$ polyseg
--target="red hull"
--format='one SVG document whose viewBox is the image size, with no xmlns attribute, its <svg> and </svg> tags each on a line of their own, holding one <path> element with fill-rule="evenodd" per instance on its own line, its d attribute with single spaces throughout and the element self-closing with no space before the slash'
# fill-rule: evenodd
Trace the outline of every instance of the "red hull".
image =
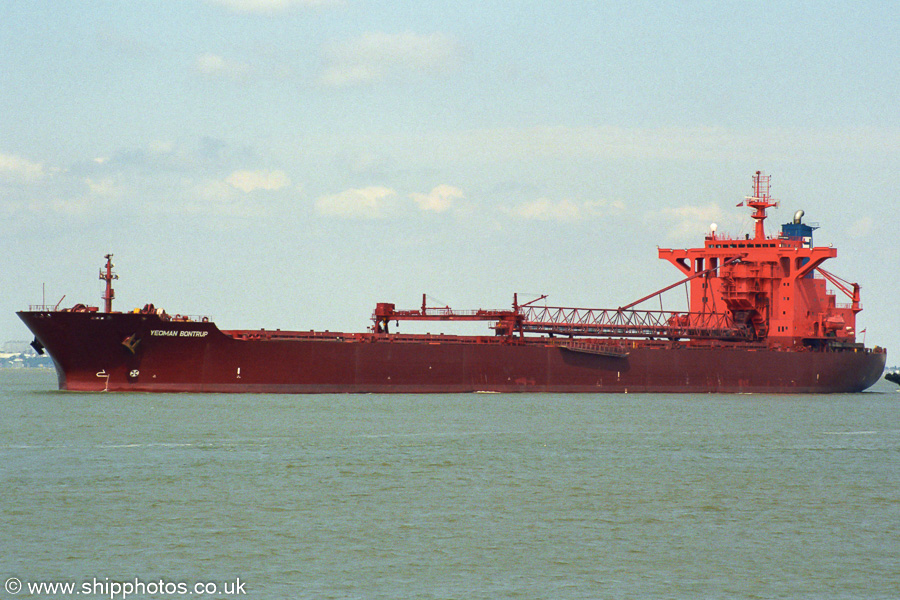
<svg viewBox="0 0 900 600">
<path fill-rule="evenodd" d="M 213 323 L 165 321 L 153 314 L 31 311 L 17 313 L 56 362 L 60 389 L 88 391 L 325 393 L 514 392 L 660 392 L 819 393 L 859 392 L 874 384 L 883 372 L 887 353 L 859 348 L 839 351 L 775 350 L 758 343 L 684 343 L 613 340 L 621 354 L 599 354 L 580 351 L 565 339 L 535 336 L 522 338 L 290 332 L 221 332 Z"/>
</svg>

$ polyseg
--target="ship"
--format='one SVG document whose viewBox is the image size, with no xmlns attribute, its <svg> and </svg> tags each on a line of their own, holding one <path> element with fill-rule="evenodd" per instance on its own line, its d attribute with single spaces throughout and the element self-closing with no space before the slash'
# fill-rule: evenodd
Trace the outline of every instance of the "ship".
<svg viewBox="0 0 900 600">
<path fill-rule="evenodd" d="M 770 195 L 770 176 L 755 172 L 752 192 L 737 205 L 751 208 L 754 232 L 735 237 L 721 233 L 711 224 L 701 247 L 686 249 L 658 248 L 659 258 L 672 264 L 681 273 L 681 280 L 614 310 L 546 306 L 546 295 L 520 304 L 516 293 L 509 308 L 460 310 L 444 306 L 429 306 L 425 295 L 420 306 L 404 309 L 387 302 L 376 303 L 369 326 L 360 332 L 302 331 L 271 329 L 221 330 L 210 318 L 172 314 L 150 303 L 127 312 L 115 311 L 113 281 L 118 279 L 110 253 L 101 271 L 103 308 L 79 303 L 69 308 L 37 304 L 17 313 L 34 335 L 33 348 L 53 358 L 60 390 L 124 392 L 289 393 L 472 393 L 476 392 L 641 393 L 843 393 L 864 391 L 881 378 L 886 362 L 886 349 L 857 342 L 856 317 L 861 310 L 860 287 L 821 268 L 824 262 L 838 255 L 835 247 L 813 245 L 814 224 L 804 222 L 801 210 L 773 236 L 765 232 L 766 211 L 779 205 Z M 485 322 L 484 335 L 399 333 L 400 321 Z M 687 308 L 681 311 L 645 310 L 635 307 L 678 286 L 687 287 Z"/>
</svg>

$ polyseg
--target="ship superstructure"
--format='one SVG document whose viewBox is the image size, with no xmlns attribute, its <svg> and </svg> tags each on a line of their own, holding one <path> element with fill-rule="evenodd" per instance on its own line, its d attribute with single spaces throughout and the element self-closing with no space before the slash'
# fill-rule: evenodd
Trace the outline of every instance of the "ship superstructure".
<svg viewBox="0 0 900 600">
<path fill-rule="evenodd" d="M 792 222 L 784 224 L 777 235 L 766 236 L 764 224 L 767 209 L 778 205 L 769 195 L 770 177 L 757 172 L 754 177 L 754 194 L 745 200 L 746 205 L 754 209 L 755 233 L 738 240 L 718 235 L 716 226 L 712 226 L 703 247 L 685 250 L 659 249 L 660 258 L 667 260 L 687 276 L 702 274 L 690 281 L 690 304 L 692 313 L 703 314 L 728 313 L 736 328 L 752 332 L 753 339 L 766 341 L 770 346 L 787 348 L 829 346 L 833 348 L 855 343 L 855 317 L 861 310 L 859 285 L 842 280 L 821 268 L 823 262 L 838 255 L 834 247 L 814 247 L 813 240 L 814 225 L 802 223 L 803 210 L 796 211 Z M 849 303 L 837 304 L 837 295 L 826 290 L 826 279 L 847 296 Z"/>
<path fill-rule="evenodd" d="M 802 210 L 774 236 L 765 234 L 766 210 L 778 205 L 769 195 L 769 177 L 757 172 L 753 179 L 753 194 L 741 202 L 753 210 L 754 234 L 735 239 L 721 234 L 713 224 L 701 248 L 659 250 L 659 257 L 672 263 L 684 277 L 679 281 L 620 308 L 600 309 L 540 306 L 545 296 L 520 304 L 515 294 L 510 308 L 466 310 L 428 306 L 425 295 L 418 309 L 397 309 L 395 303 L 377 303 L 369 331 L 357 333 L 266 330 L 221 330 L 206 318 L 172 316 L 150 304 L 126 314 L 112 310 L 114 272 L 110 254 L 102 271 L 104 310 L 79 304 L 64 310 L 39 305 L 18 314 L 35 334 L 34 348 L 48 351 L 57 366 L 60 389 L 99 390 L 239 392 L 452 392 L 492 391 L 625 392 L 859 392 L 877 381 L 884 369 L 886 352 L 878 347 L 871 349 L 856 341 L 856 314 L 861 310 L 859 285 L 842 280 L 820 268 L 824 261 L 837 255 L 834 248 L 813 246 L 814 225 L 802 222 Z M 411 321 L 487 321 L 494 335 L 400 334 L 392 324 Z M 687 311 L 642 310 L 634 307 L 679 285 L 689 286 Z M 850 300 L 840 305 L 825 284 L 830 282 Z"/>
</svg>

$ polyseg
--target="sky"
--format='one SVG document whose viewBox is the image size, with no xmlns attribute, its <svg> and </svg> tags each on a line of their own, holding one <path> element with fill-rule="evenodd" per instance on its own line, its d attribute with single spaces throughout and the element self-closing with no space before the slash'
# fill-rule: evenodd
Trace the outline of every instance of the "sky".
<svg viewBox="0 0 900 600">
<path fill-rule="evenodd" d="M 742 235 L 753 230 L 748 209 L 735 206 L 750 192 L 756 170 L 771 175 L 772 195 L 781 203 L 766 223 L 771 234 L 800 208 L 819 226 L 814 243 L 839 248 L 824 268 L 861 286 L 863 311 L 857 319 L 867 344 L 900 352 L 900 245 L 896 239 L 900 158 L 900 8 L 895 1 L 828 2 L 663 1 L 597 2 L 331 0 L 11 1 L 0 3 L 0 262 L 5 284 L 0 291 L 0 340 L 31 340 L 15 313 L 33 304 L 101 304 L 103 255 L 113 252 L 117 275 L 115 309 L 128 310 L 151 302 L 173 314 L 209 315 L 222 328 L 365 330 L 377 301 L 414 309 L 426 293 L 430 304 L 460 308 L 503 308 L 545 293 L 550 306 L 618 307 L 680 280 L 679 271 L 658 258 L 657 247 L 697 248 L 714 221 L 720 234 Z M 662 296 L 664 309 L 684 310 L 684 292 L 680 287 Z"/>
</svg>

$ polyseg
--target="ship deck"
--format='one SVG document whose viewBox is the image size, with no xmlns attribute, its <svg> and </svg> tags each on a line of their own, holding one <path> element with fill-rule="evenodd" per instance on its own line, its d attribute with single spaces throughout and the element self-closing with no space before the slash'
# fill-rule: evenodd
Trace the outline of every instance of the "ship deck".
<svg viewBox="0 0 900 600">
<path fill-rule="evenodd" d="M 269 330 L 220 330 L 225 335 L 239 341 L 311 341 L 352 343 L 447 344 L 503 345 L 560 347 L 588 352 L 598 348 L 623 353 L 636 348 L 653 348 L 666 349 L 676 347 L 718 348 L 732 348 L 746 350 L 758 350 L 775 349 L 762 342 L 734 342 L 715 340 L 622 339 L 526 335 L 513 337 L 489 335 L 421 334 L 354 332 Z"/>
</svg>

